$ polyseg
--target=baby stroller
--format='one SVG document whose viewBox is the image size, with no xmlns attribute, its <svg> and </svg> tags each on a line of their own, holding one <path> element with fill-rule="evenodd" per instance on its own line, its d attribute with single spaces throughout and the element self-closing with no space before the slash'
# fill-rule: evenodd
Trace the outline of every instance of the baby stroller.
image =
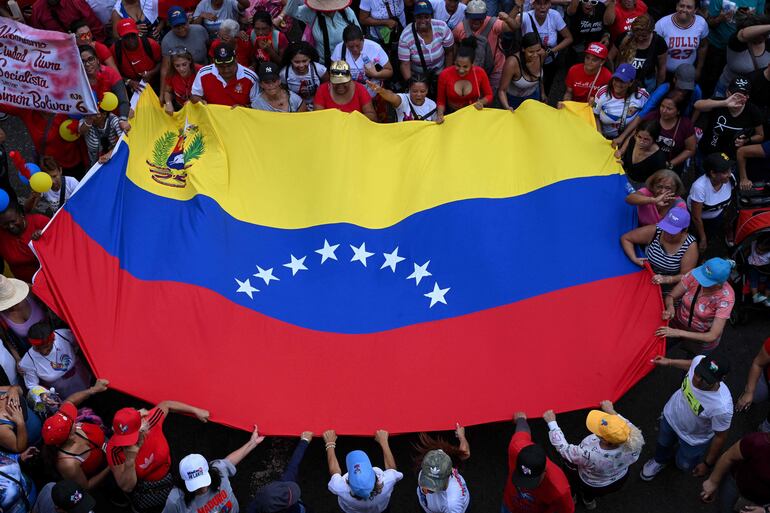
<svg viewBox="0 0 770 513">
<path fill-rule="evenodd" d="M 748 275 L 749 267 L 748 258 L 751 253 L 752 242 L 763 236 L 770 236 L 770 183 L 756 182 L 749 191 L 738 190 L 737 199 L 737 218 L 732 245 L 732 257 L 736 264 L 736 268 L 731 277 L 730 282 L 735 292 L 736 302 L 731 314 L 730 323 L 734 326 L 748 322 L 752 314 L 765 314 L 770 313 L 770 308 L 762 303 L 753 303 L 749 283 Z M 767 282 L 770 288 L 770 265 L 757 268 L 760 274 L 769 278 Z"/>
</svg>

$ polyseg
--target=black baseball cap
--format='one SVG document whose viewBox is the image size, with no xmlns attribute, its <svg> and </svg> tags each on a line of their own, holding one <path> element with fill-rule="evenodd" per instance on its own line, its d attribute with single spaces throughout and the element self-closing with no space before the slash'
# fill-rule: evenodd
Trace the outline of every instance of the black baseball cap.
<svg viewBox="0 0 770 513">
<path fill-rule="evenodd" d="M 701 377 L 703 380 L 712 385 L 722 380 L 723 377 L 728 374 L 730 365 L 728 361 L 718 357 L 704 356 L 695 368 L 694 373 Z"/>
<path fill-rule="evenodd" d="M 278 69 L 276 65 L 270 62 L 264 62 L 264 61 L 259 64 L 257 72 L 258 77 L 260 81 L 273 81 L 279 79 Z"/>
<path fill-rule="evenodd" d="M 546 462 L 547 460 L 545 451 L 540 445 L 532 444 L 521 449 L 517 455 L 516 466 L 511 478 L 514 485 L 524 488 L 533 489 L 538 487 L 546 470 Z"/>
<path fill-rule="evenodd" d="M 53 502 L 56 507 L 68 513 L 88 513 L 92 511 L 96 504 L 96 500 L 76 483 L 70 480 L 62 480 L 54 485 L 51 492 L 51 497 Z"/>
<path fill-rule="evenodd" d="M 235 61 L 235 53 L 233 49 L 229 46 L 225 44 L 221 44 L 216 47 L 214 54 L 214 63 L 222 65 L 223 64 L 230 64 Z"/>
<path fill-rule="evenodd" d="M 734 168 L 736 162 L 729 158 L 729 156 L 724 153 L 711 153 L 704 159 L 703 166 L 706 171 L 715 171 L 721 173 L 727 172 Z"/>
<path fill-rule="evenodd" d="M 751 82 L 748 78 L 741 76 L 736 76 L 731 82 L 728 88 L 730 93 L 737 93 L 748 94 L 751 88 Z"/>
</svg>

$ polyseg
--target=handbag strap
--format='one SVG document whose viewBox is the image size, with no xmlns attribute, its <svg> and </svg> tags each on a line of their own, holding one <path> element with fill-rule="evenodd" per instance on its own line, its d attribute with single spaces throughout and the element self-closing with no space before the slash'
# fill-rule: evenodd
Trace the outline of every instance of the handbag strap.
<svg viewBox="0 0 770 513">
<path fill-rule="evenodd" d="M 626 123 L 628 112 L 630 101 L 630 95 L 624 100 L 624 104 L 620 122 L 619 130 L 619 134 L 623 132 L 626 127 Z"/>
<path fill-rule="evenodd" d="M 690 329 L 692 322 L 694 314 L 695 307 L 699 296 L 702 289 L 702 285 L 698 285 L 692 299 L 690 308 L 689 313 L 687 325 L 688 330 Z"/>
<path fill-rule="evenodd" d="M 19 487 L 21 495 L 26 507 L 26 511 L 31 511 L 31 505 L 27 496 L 27 494 L 23 483 L 15 478 L 4 472 L 0 471 L 0 476 L 1 476 L 15 483 Z"/>
<path fill-rule="evenodd" d="M 423 69 L 423 73 L 428 73 L 428 69 L 422 48 L 414 22 L 412 25 L 412 30 L 421 65 Z"/>
<path fill-rule="evenodd" d="M 331 63 L 331 58 L 330 39 L 327 25 L 325 15 L 319 12 L 316 17 L 317 21 L 322 33 L 322 37 L 324 50 L 324 62 L 326 67 L 329 68 Z"/>
</svg>

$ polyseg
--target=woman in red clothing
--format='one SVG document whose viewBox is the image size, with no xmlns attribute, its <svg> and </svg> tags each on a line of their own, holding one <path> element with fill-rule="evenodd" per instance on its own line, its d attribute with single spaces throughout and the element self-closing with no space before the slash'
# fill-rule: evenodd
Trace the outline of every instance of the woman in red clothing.
<svg viewBox="0 0 770 513">
<path fill-rule="evenodd" d="M 39 267 L 38 259 L 29 247 L 29 242 L 40 238 L 43 229 L 49 220 L 48 217 L 38 214 L 29 214 L 25 215 L 21 206 L 17 203 L 10 205 L 6 210 L 0 213 L 0 257 L 6 261 L 15 277 L 28 283 L 32 283 L 32 277 Z"/>
<path fill-rule="evenodd" d="M 475 37 L 468 37 L 461 42 L 455 61 L 455 65 L 445 68 L 439 76 L 438 83 L 436 123 L 443 123 L 445 112 L 458 110 L 466 106 L 473 104 L 476 109 L 480 110 L 492 102 L 493 94 L 489 79 L 484 69 L 473 64 L 477 42 Z"/>
<path fill-rule="evenodd" d="M 126 133 L 131 129 L 128 119 L 130 107 L 128 96 L 123 80 L 119 73 L 110 67 L 101 65 L 99 61 L 95 49 L 89 45 L 83 45 L 79 47 L 81 59 L 85 69 L 90 85 L 98 98 L 102 98 L 105 92 L 113 92 L 117 97 L 119 102 L 116 115 L 119 115 L 121 129 Z"/>
<path fill-rule="evenodd" d="M 164 94 L 164 107 L 166 112 L 170 115 L 176 110 L 181 109 L 184 104 L 191 99 L 191 89 L 196 75 L 201 66 L 194 63 L 191 53 L 185 47 L 178 47 L 170 50 L 170 68 L 166 76 L 166 88 Z"/>
<path fill-rule="evenodd" d="M 352 80 L 349 64 L 344 61 L 333 61 L 329 69 L 329 83 L 320 85 L 314 99 L 314 110 L 337 109 L 348 113 L 358 111 L 362 113 L 372 121 L 376 121 L 377 117 L 368 90 L 361 84 Z"/>
<path fill-rule="evenodd" d="M 105 434 L 101 426 L 92 422 L 77 422 L 78 413 L 77 405 L 95 394 L 106 391 L 109 381 L 100 379 L 90 388 L 74 394 L 61 404 L 57 412 L 50 416 L 43 425 L 43 439 L 47 447 L 53 449 L 51 455 L 56 469 L 63 479 L 72 480 L 87 491 L 96 488 L 110 473 L 103 447 L 105 442 Z"/>
</svg>

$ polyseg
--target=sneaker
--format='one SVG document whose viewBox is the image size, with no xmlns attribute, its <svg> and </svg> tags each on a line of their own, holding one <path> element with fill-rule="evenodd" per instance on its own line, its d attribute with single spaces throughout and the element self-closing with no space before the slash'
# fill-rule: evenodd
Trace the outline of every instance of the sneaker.
<svg viewBox="0 0 770 513">
<path fill-rule="evenodd" d="M 666 467 L 665 463 L 662 464 L 657 462 L 653 457 L 645 463 L 640 473 L 640 478 L 645 481 L 650 481 L 654 479 L 658 473 Z"/>
<path fill-rule="evenodd" d="M 595 499 L 590 500 L 592 501 L 586 501 L 583 497 L 582 499 L 582 503 L 586 510 L 595 510 L 597 507 L 597 503 Z"/>
<path fill-rule="evenodd" d="M 752 299 L 753 303 L 757 304 L 758 303 L 764 303 L 766 304 L 768 300 L 768 297 L 764 295 L 759 293 L 755 293 L 752 297 Z"/>
</svg>

